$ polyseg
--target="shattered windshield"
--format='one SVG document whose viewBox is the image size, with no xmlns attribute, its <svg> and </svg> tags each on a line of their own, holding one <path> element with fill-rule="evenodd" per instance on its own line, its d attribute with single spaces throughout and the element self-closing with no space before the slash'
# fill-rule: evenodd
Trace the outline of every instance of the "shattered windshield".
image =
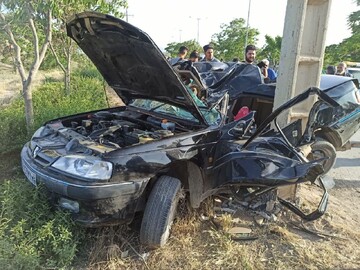
<svg viewBox="0 0 360 270">
<path fill-rule="evenodd" d="M 168 114 L 174 117 L 194 122 L 199 123 L 198 119 L 188 111 L 182 108 L 166 103 L 148 99 L 134 99 L 129 105 L 136 107 L 141 108 L 145 110 L 152 111 L 160 113 Z M 197 103 L 196 99 L 195 101 L 199 107 L 199 110 L 206 120 L 208 124 L 213 125 L 220 121 L 220 112 L 215 109 L 210 109 L 199 99 Z"/>
</svg>

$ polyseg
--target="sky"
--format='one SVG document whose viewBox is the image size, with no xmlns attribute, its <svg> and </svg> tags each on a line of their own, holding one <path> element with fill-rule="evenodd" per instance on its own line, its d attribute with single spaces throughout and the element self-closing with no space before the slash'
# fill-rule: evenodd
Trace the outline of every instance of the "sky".
<svg viewBox="0 0 360 270">
<path fill-rule="evenodd" d="M 181 42 L 199 38 L 200 45 L 204 45 L 210 43 L 212 34 L 221 32 L 221 24 L 229 24 L 233 19 L 242 18 L 247 22 L 249 7 L 250 2 L 250 6 L 249 27 L 258 29 L 260 33 L 258 42 L 256 45 L 260 48 L 265 42 L 265 34 L 270 35 L 272 37 L 283 35 L 284 22 L 287 0 L 222 0 L 218 1 L 192 0 L 128 0 L 127 21 L 145 32 L 150 36 L 160 49 L 164 49 L 168 43 L 175 42 Z M 349 37 L 351 33 L 347 25 L 347 18 L 350 13 L 359 9 L 354 2 L 354 0 L 332 0 L 326 40 L 326 45 L 335 44 L 339 43 L 345 38 Z"/>
</svg>

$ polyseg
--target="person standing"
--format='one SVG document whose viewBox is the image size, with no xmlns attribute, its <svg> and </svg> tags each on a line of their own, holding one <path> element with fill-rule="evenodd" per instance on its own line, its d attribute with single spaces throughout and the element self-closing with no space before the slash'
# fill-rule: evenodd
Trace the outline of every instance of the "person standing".
<svg viewBox="0 0 360 270">
<path fill-rule="evenodd" d="M 205 56 L 204 57 L 200 62 L 220 62 L 219 60 L 214 57 L 214 49 L 212 45 L 208 44 L 207 46 L 206 44 L 203 48 Z"/>
<path fill-rule="evenodd" d="M 267 59 L 263 59 L 259 64 L 258 62 L 258 66 L 261 70 L 261 72 L 264 77 L 264 82 L 266 83 L 275 82 L 277 77 L 277 75 L 275 71 L 271 68 L 269 66 L 269 60 Z"/>
<path fill-rule="evenodd" d="M 327 66 L 326 70 L 326 74 L 331 75 L 335 75 L 337 71 L 335 66 L 334 65 L 330 65 L 328 66 Z"/>
<path fill-rule="evenodd" d="M 199 53 L 195 50 L 191 52 L 189 58 L 190 61 L 193 62 L 198 62 L 199 58 Z"/>
<path fill-rule="evenodd" d="M 351 74 L 347 71 L 347 67 L 346 63 L 342 62 L 340 62 L 337 66 L 337 71 L 335 75 L 342 76 L 353 77 L 352 74 Z"/>
<path fill-rule="evenodd" d="M 256 47 L 253 45 L 248 45 L 247 47 L 246 45 L 245 52 L 245 63 L 251 64 L 255 64 L 254 63 L 256 56 Z"/>
<path fill-rule="evenodd" d="M 169 60 L 170 65 L 174 65 L 181 61 L 182 61 L 186 60 L 186 56 L 189 50 L 186 46 L 181 46 L 179 49 L 178 56 Z"/>
</svg>

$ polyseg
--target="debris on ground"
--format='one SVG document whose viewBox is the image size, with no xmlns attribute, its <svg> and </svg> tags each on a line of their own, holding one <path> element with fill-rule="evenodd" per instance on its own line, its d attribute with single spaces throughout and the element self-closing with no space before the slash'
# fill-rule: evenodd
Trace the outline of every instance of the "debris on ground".
<svg viewBox="0 0 360 270">
<path fill-rule="evenodd" d="M 280 214 L 283 207 L 277 199 L 277 192 L 273 190 L 260 195 L 259 195 L 254 198 L 241 200 L 241 199 L 231 194 L 222 194 L 214 197 L 213 202 L 213 217 L 208 217 L 202 214 L 201 219 L 203 221 L 211 220 L 217 230 L 222 230 L 230 235 L 232 240 L 257 240 L 256 231 L 251 228 L 261 227 L 271 223 L 277 222 Z"/>
</svg>

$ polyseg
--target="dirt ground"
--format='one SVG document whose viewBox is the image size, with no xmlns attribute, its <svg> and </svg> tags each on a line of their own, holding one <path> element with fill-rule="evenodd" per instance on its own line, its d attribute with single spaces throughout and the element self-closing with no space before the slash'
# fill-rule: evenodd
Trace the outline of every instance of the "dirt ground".
<svg viewBox="0 0 360 270">
<path fill-rule="evenodd" d="M 2 68 L 0 66 L 0 107 L 9 104 L 14 97 L 21 95 L 22 89 L 22 85 L 20 75 L 15 72 L 11 70 Z M 59 70 L 54 70 L 52 71 L 39 71 L 36 76 L 34 81 L 33 88 L 34 89 L 39 85 L 47 78 L 62 79 L 63 73 Z"/>
</svg>

